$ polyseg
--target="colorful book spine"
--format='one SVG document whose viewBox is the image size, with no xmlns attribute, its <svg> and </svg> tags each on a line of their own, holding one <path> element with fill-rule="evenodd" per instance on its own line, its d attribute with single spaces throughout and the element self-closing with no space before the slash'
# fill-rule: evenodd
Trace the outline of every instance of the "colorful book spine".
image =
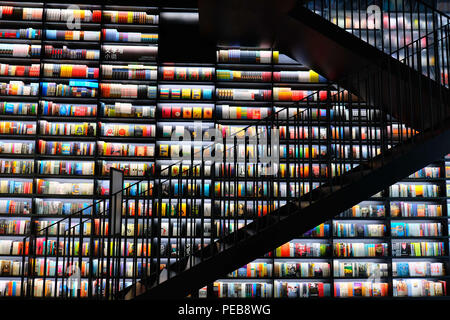
<svg viewBox="0 0 450 320">
<path fill-rule="evenodd" d="M 108 117 L 126 117 L 149 118 L 155 118 L 155 112 L 156 106 L 151 106 L 135 105 L 131 103 L 125 103 L 117 102 L 113 105 L 109 104 L 105 104 L 104 102 L 100 102 L 101 107 L 103 116 Z"/>
<path fill-rule="evenodd" d="M 212 81 L 214 74 L 214 68 L 204 67 L 160 67 L 160 72 L 162 80 L 166 80 L 171 81 L 175 80 L 178 81 Z"/>
<path fill-rule="evenodd" d="M 103 10 L 103 19 L 108 23 L 132 24 L 159 24 L 159 16 L 154 14 L 148 14 L 147 12 L 127 11 L 119 11 Z"/>
<path fill-rule="evenodd" d="M 263 64 L 278 63 L 279 57 L 279 51 L 257 50 L 248 50 L 232 49 L 227 50 L 217 50 L 217 61 L 224 63 L 250 63 Z"/>
<path fill-rule="evenodd" d="M 78 41 L 99 41 L 101 35 L 100 31 L 89 31 L 67 30 L 51 30 L 47 29 L 45 32 L 46 38 L 48 40 L 55 40 Z"/>
<path fill-rule="evenodd" d="M 419 237 L 442 236 L 442 227 L 441 223 L 429 223 L 397 222 L 391 222 L 391 235 L 394 237 Z"/>
<path fill-rule="evenodd" d="M 155 137 L 156 130 L 155 125 L 140 125 L 124 124 L 104 123 L 100 123 L 101 135 L 106 137 L 110 136 L 137 137 Z"/>
<path fill-rule="evenodd" d="M 112 65 L 102 64 L 102 73 L 103 79 L 111 79 L 124 80 L 128 79 L 133 80 L 157 80 L 157 66 L 148 66 L 135 64 L 121 65 Z"/>
<path fill-rule="evenodd" d="M 150 157 L 154 156 L 155 149 L 154 145 L 135 144 L 121 143 L 116 143 L 99 141 L 98 146 L 99 154 L 105 156 L 113 156 L 136 157 Z"/>
<path fill-rule="evenodd" d="M 216 71 L 217 75 L 217 81 L 251 81 L 270 82 L 272 79 L 272 72 L 256 71 L 248 71 L 228 70 L 224 70 L 220 69 Z"/>
<path fill-rule="evenodd" d="M 40 179 L 36 179 L 37 193 L 39 194 L 72 195 L 93 195 L 93 186 L 94 188 L 93 182 L 63 182 Z"/>
<path fill-rule="evenodd" d="M 52 97 L 52 96 L 57 97 L 72 97 L 95 98 L 97 95 L 98 89 L 94 87 L 94 89 L 85 83 L 79 83 L 79 86 L 75 85 L 70 85 L 58 83 L 50 82 L 42 82 L 42 95 Z M 91 83 L 94 84 L 98 86 L 98 83 Z"/>
<path fill-rule="evenodd" d="M 39 125 L 40 127 L 40 135 L 53 135 L 76 136 L 96 136 L 96 123 L 90 123 L 86 122 L 82 123 L 70 123 L 52 122 L 48 122 L 44 120 L 41 120 Z"/>
<path fill-rule="evenodd" d="M 322 278 L 330 276 L 331 265 L 327 262 L 275 262 L 274 267 L 274 273 L 275 277 L 280 278 Z"/>
<path fill-rule="evenodd" d="M 25 20 L 33 20 L 37 21 L 42 20 L 43 14 L 43 9 L 41 8 L 26 8 L 11 6 L 0 6 L 0 19 L 4 19 Z"/>
<path fill-rule="evenodd" d="M 17 180 L 11 180 L 1 179 L 0 182 L 0 193 L 5 194 L 32 194 L 33 192 L 33 182 L 31 181 L 21 180 L 15 179 Z"/>
<path fill-rule="evenodd" d="M 100 161 L 101 174 L 109 176 L 111 168 L 115 168 L 123 171 L 125 176 L 134 176 L 138 177 L 145 176 L 148 174 L 154 174 L 154 163 L 148 163 L 120 162 Z"/>
<path fill-rule="evenodd" d="M 11 81 L 7 83 L 4 82 L 0 83 L 0 95 L 13 96 L 21 95 L 24 96 L 37 96 L 39 92 L 39 83 L 29 83 L 27 84 L 21 81 Z"/>
<path fill-rule="evenodd" d="M 34 122 L 27 122 L 7 121 L 4 121 L 0 122 L 0 134 L 26 135 L 34 135 L 36 132 L 36 123 Z"/>
<path fill-rule="evenodd" d="M 52 101 L 45 100 L 41 100 L 40 104 L 42 115 L 57 116 L 63 116 L 86 117 L 95 117 L 97 114 L 97 105 L 91 104 L 66 104 L 56 103 Z"/>
<path fill-rule="evenodd" d="M 121 32 L 116 29 L 102 29 L 102 33 L 104 41 L 117 42 L 137 42 L 154 43 L 158 43 L 158 34 L 151 33 L 131 32 Z"/>
<path fill-rule="evenodd" d="M 36 115 L 37 107 L 37 103 L 23 102 L 0 102 L 0 114 L 9 115 Z"/>
<path fill-rule="evenodd" d="M 414 203 L 408 202 L 391 202 L 391 209 L 390 209 L 392 217 L 438 217 L 442 216 L 443 209 L 441 204 L 436 204 L 418 203 L 412 202 Z"/>
<path fill-rule="evenodd" d="M 326 83 L 327 79 L 321 76 L 312 70 L 309 71 L 282 71 L 273 73 L 273 77 L 274 81 L 279 82 L 288 82 L 309 83 Z"/>
<path fill-rule="evenodd" d="M 199 99 L 207 100 L 211 100 L 213 97 L 213 88 L 189 87 L 160 87 L 159 94 L 160 99 L 184 99 L 201 100 Z"/>
<path fill-rule="evenodd" d="M 3 76 L 10 76 L 25 77 L 23 76 L 32 77 L 39 77 L 40 73 L 40 65 L 38 64 L 26 65 L 17 65 L 3 64 L 4 63 L 0 64 L 0 75 Z"/>
<path fill-rule="evenodd" d="M 1 159 L 0 162 L 0 174 L 32 174 L 34 171 L 34 160 L 9 159 Z"/>
<path fill-rule="evenodd" d="M 99 68 L 92 68 L 85 65 L 58 64 L 53 64 L 45 63 L 43 67 L 43 72 L 45 77 L 50 77 L 73 78 L 97 79 L 99 75 Z"/>
<path fill-rule="evenodd" d="M 0 56 L 3 57 L 7 57 L 28 58 L 37 58 L 40 56 L 41 50 L 41 46 L 39 45 L 17 44 L 2 43 L 1 45 L 0 43 Z"/>
<path fill-rule="evenodd" d="M 0 214 L 21 215 L 26 215 L 30 214 L 31 208 L 31 200 L 21 199 L 16 199 L 18 200 L 12 199 L 10 200 L 0 199 Z"/>
<path fill-rule="evenodd" d="M 422 279 L 413 279 L 399 280 L 393 279 L 393 297 L 418 297 L 441 296 L 446 296 L 446 281 L 434 281 Z"/>
<path fill-rule="evenodd" d="M 76 20 L 74 21 L 86 22 L 99 23 L 101 22 L 102 12 L 101 10 L 94 10 L 72 9 L 67 9 L 47 8 L 45 14 L 46 12 L 46 19 L 49 21 L 60 21 L 64 22 L 71 21 Z"/>
<path fill-rule="evenodd" d="M 334 282 L 334 296 L 342 298 L 355 297 L 384 297 L 388 295 L 388 283 L 376 282 Z"/>
<path fill-rule="evenodd" d="M 140 85 L 113 84 L 111 83 L 101 83 L 100 86 L 101 97 L 108 98 L 119 98 L 142 99 L 156 99 L 157 95 L 157 90 L 156 86 Z"/>
<path fill-rule="evenodd" d="M 38 29 L 28 28 L 24 29 L 0 29 L 0 38 L 11 39 L 28 39 L 37 40 L 41 39 L 41 36 L 42 30 Z"/>
<path fill-rule="evenodd" d="M 339 237 L 384 237 L 386 233 L 386 228 L 385 224 L 372 224 L 344 223 L 337 221 L 333 221 L 333 232 L 334 236 Z"/>
<path fill-rule="evenodd" d="M 341 217 L 345 217 L 343 218 L 354 217 L 359 217 L 363 218 L 368 217 L 385 217 L 386 209 L 385 211 L 385 206 L 380 204 L 357 204 L 359 205 L 354 206 L 350 209 L 345 211 L 338 216 Z M 391 216 L 392 214 L 392 208 L 391 210 Z"/>
<path fill-rule="evenodd" d="M 216 89 L 216 95 L 218 99 L 225 100 L 236 100 L 257 101 L 270 101 L 272 98 L 272 90 L 252 89 Z"/>
<path fill-rule="evenodd" d="M 273 89 L 274 95 L 274 100 L 279 101 L 300 101 L 304 100 L 311 101 L 323 101 L 327 100 L 328 96 L 328 91 L 322 91 L 316 92 L 318 91 L 298 90 L 294 90 L 290 88 L 284 87 L 277 87 Z"/>
<path fill-rule="evenodd" d="M 215 296 L 218 298 L 272 298 L 272 288 L 274 286 L 270 283 L 259 282 L 257 283 L 251 283 L 243 282 L 245 283 L 233 282 L 216 282 L 213 284 Z"/>
<path fill-rule="evenodd" d="M 38 140 L 38 149 L 40 154 L 52 155 L 71 156 L 93 156 L 95 152 L 95 142 L 83 142 L 75 141 L 77 142 L 63 141 L 52 141 Z"/>
<path fill-rule="evenodd" d="M 275 294 L 274 295 L 275 298 L 314 298 L 331 297 L 331 287 L 330 283 L 322 282 L 309 282 L 287 281 L 276 280 L 274 283 L 275 288 L 274 289 Z"/>
<path fill-rule="evenodd" d="M 266 118 L 272 114 L 272 108 L 250 107 L 240 106 L 220 105 L 221 113 L 223 119 L 234 119 L 239 120 L 237 119 L 260 120 Z"/>
<path fill-rule="evenodd" d="M 39 160 L 38 163 L 38 174 L 59 175 L 81 175 L 85 176 L 94 175 L 95 162 L 79 161 L 72 161 L 50 160 Z"/>
<path fill-rule="evenodd" d="M 65 59 L 88 60 L 98 60 L 100 56 L 100 51 L 95 49 L 82 49 L 70 48 L 66 46 L 58 47 L 51 45 L 45 45 L 44 50 L 46 58 L 57 59 Z"/>
<path fill-rule="evenodd" d="M 92 202 L 88 200 L 79 202 L 80 201 L 62 200 L 54 200 L 40 199 L 35 199 L 36 211 L 38 215 L 67 215 L 74 214 L 83 210 L 82 213 L 84 215 L 88 215 L 92 213 Z"/>
</svg>

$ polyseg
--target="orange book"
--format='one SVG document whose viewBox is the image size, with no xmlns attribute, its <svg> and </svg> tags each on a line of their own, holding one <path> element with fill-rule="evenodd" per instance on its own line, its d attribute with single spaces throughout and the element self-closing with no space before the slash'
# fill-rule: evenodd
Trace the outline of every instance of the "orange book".
<svg viewBox="0 0 450 320">
<path fill-rule="evenodd" d="M 351 297 L 353 296 L 353 283 L 348 283 L 347 287 L 348 291 L 348 296 Z"/>
<path fill-rule="evenodd" d="M 303 177 L 309 177 L 310 173 L 308 172 L 310 171 L 309 168 L 309 164 L 306 164 L 304 167 L 304 173 Z"/>
<path fill-rule="evenodd" d="M 281 256 L 285 257 L 289 257 L 290 255 L 290 248 L 289 243 L 288 243 L 281 245 Z"/>
</svg>

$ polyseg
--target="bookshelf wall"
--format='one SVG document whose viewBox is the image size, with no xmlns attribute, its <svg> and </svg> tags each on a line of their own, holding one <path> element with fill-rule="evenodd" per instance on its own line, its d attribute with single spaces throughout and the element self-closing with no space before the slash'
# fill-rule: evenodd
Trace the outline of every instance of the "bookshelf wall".
<svg viewBox="0 0 450 320">
<path fill-rule="evenodd" d="M 289 298 L 322 297 L 422 297 L 445 296 L 448 279 L 448 255 L 449 235 L 447 185 L 448 158 L 435 162 L 377 195 L 344 212 L 334 219 L 326 222 L 282 246 L 265 256 L 237 270 L 227 278 L 218 280 L 213 284 L 214 296 L 231 297 L 250 297 L 248 285 L 252 283 L 255 296 L 263 296 Z"/>
<path fill-rule="evenodd" d="M 374 156 L 378 146 L 368 138 L 363 124 L 376 117 L 376 112 L 363 109 L 353 111 L 335 106 L 315 110 L 312 114 L 314 127 L 301 129 L 314 136 L 315 145 L 298 150 L 289 144 L 295 131 L 287 123 L 280 141 L 281 145 L 277 200 L 273 203 L 258 201 L 258 193 L 268 188 L 263 181 L 248 178 L 255 168 L 231 168 L 205 161 L 197 174 L 180 181 L 185 185 L 201 182 L 205 187 L 197 192 L 195 204 L 176 193 L 177 187 L 163 184 L 166 177 L 181 175 L 184 165 L 166 168 L 175 162 L 172 156 L 195 154 L 205 142 L 177 142 L 170 139 L 172 135 L 204 133 L 210 128 L 218 128 L 226 136 L 286 107 L 285 118 L 298 112 L 297 102 L 330 84 L 323 77 L 272 49 L 217 47 L 217 61 L 213 64 L 161 63 L 157 55 L 159 8 L 106 5 L 81 5 L 74 12 L 68 3 L 0 2 L 0 116 L 0 296 L 15 296 L 20 286 L 21 241 L 35 223 L 40 229 L 109 195 L 109 173 L 111 166 L 125 171 L 125 187 L 147 175 L 163 196 L 161 204 L 165 217 L 161 219 L 163 239 L 159 264 L 166 265 L 181 248 L 176 247 L 180 227 L 176 223 L 197 220 L 204 226 L 202 233 L 213 240 L 218 228 L 233 228 L 222 224 L 221 217 L 232 215 L 242 216 L 241 224 L 251 222 L 245 216 L 257 213 L 261 215 L 284 204 L 283 197 L 287 192 L 302 194 L 324 182 L 329 173 L 322 171 L 328 150 L 322 140 L 328 133 L 335 137 L 334 148 L 352 165 L 351 158 Z M 325 223 L 230 275 L 199 291 L 199 297 L 227 296 L 300 297 L 366 295 L 402 296 L 409 285 L 413 296 L 421 285 L 439 296 L 439 281 L 447 281 L 449 240 L 446 178 L 450 177 L 450 162 L 441 159 L 410 178 L 364 202 L 333 220 Z M 432 256 L 423 256 L 417 245 L 412 248 L 401 243 L 440 242 Z M 45 286 L 58 293 L 54 273 L 36 281 L 37 297 Z M 46 262 L 49 270 L 56 270 L 56 261 L 37 258 L 35 271 L 41 276 Z M 190 247 L 203 245 L 193 230 L 191 241 L 181 245 L 187 253 Z M 305 159 L 303 168 L 290 168 L 289 157 L 301 157 Z M 253 182 L 252 193 L 245 188 L 233 191 L 233 183 Z M 141 208 L 130 208 L 126 215 L 147 215 Z M 353 142 L 340 132 L 352 125 Z M 327 129 L 327 116 L 338 120 L 336 127 Z M 85 264 L 82 273 L 82 287 L 88 285 Z M 303 183 L 310 174 L 316 177 L 312 186 Z M 80 18 L 79 24 L 70 19 L 70 14 Z M 136 227 L 126 225 L 127 234 Z M 326 96 L 318 95 L 314 99 L 325 100 Z M 176 218 L 180 209 L 184 219 Z M 131 260 L 121 257 L 125 264 Z"/>
</svg>

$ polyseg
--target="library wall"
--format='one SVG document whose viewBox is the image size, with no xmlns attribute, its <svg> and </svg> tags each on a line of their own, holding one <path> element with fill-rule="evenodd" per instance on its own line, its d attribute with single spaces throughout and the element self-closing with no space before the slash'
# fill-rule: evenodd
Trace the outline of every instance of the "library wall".
<svg viewBox="0 0 450 320">
<path fill-rule="evenodd" d="M 194 132 L 217 128 L 226 137 L 276 112 L 286 119 L 296 113 L 305 98 L 326 100 L 326 96 L 310 95 L 330 84 L 326 79 L 277 51 L 259 48 L 217 47 L 215 62 L 201 63 L 168 62 L 159 55 L 160 8 L 150 6 L 83 5 L 73 8 L 70 4 L 26 2 L 20 3 L 0 2 L 0 296 L 15 296 L 19 294 L 24 234 L 28 234 L 34 225 L 40 229 L 91 205 L 95 200 L 108 198 L 110 169 L 115 167 L 124 171 L 125 187 L 145 177 L 150 177 L 148 189 L 157 183 L 162 189 L 162 233 L 167 237 L 163 240 L 161 264 L 167 264 L 177 251 L 176 240 L 182 226 L 177 225 L 176 213 L 181 211 L 185 216 L 212 222 L 203 232 L 212 238 L 216 229 L 235 227 L 221 225 L 220 217 L 239 215 L 242 225 L 248 221 L 245 216 L 266 214 L 274 208 L 284 205 L 283 195 L 307 193 L 331 173 L 323 169 L 328 151 L 321 142 L 327 135 L 325 119 L 339 119 L 340 126 L 330 130 L 336 140 L 332 148 L 344 159 L 368 158 L 377 153 L 377 145 L 367 138 L 378 133 L 365 131 L 364 122 L 376 116 L 376 112 L 366 109 L 355 110 L 333 105 L 310 113 L 317 124 L 309 128 L 292 128 L 287 124 L 280 132 L 280 157 L 277 202 L 269 204 L 258 200 L 258 192 L 264 192 L 267 186 L 247 186 L 239 179 L 246 175 L 253 176 L 255 168 L 243 165 L 236 168 L 217 163 L 204 163 L 197 176 L 182 180 L 185 185 L 203 183 L 203 190 L 188 186 L 199 194 L 194 204 L 183 201 L 182 195 L 174 194 L 179 186 L 164 186 L 165 177 L 178 176 L 186 169 L 183 165 L 170 167 L 174 155 L 190 156 L 204 143 L 173 141 L 171 136 L 182 135 L 186 128 L 194 139 Z M 201 290 L 199 297 L 267 297 L 282 298 L 378 296 L 447 296 L 446 288 L 449 257 L 449 231 L 447 202 L 450 195 L 450 159 L 436 159 L 435 163 L 295 239 Z M 36 281 L 36 296 L 42 296 L 43 286 L 51 288 L 49 296 L 58 294 L 58 262 L 53 258 L 41 259 L 37 257 L 35 271 L 42 279 Z M 317 143 L 300 149 L 288 144 L 290 140 L 301 139 L 298 132 L 312 135 Z M 148 213 L 138 207 L 127 210 L 129 217 L 139 216 L 140 224 Z M 82 262 L 82 293 L 87 284 L 87 253 Z M 293 167 L 288 161 L 293 157 L 304 159 L 303 167 Z M 190 230 L 194 245 L 198 245 L 197 230 Z M 318 179 L 312 186 L 302 183 L 311 177 Z M 140 226 L 122 226 L 130 234 Z M 79 243 L 77 249 L 88 252 L 86 243 Z M 353 144 L 343 137 L 358 139 L 359 143 Z M 236 191 L 230 181 L 237 180 L 239 186 Z M 121 257 L 125 266 L 131 261 L 128 257 Z"/>
</svg>

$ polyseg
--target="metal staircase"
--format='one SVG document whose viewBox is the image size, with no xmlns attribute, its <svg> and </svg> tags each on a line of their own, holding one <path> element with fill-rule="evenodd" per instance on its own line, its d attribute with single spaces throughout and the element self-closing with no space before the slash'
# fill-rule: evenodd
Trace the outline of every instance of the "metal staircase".
<svg viewBox="0 0 450 320">
<path fill-rule="evenodd" d="M 94 203 L 92 216 L 86 217 L 80 212 L 35 233 L 24 241 L 24 247 L 28 247 L 23 258 L 27 271 L 22 280 L 23 295 L 36 296 L 34 259 L 59 258 L 63 261 L 59 285 L 48 289 L 42 295 L 66 298 L 80 297 L 80 291 L 73 269 L 84 259 L 89 258 L 89 270 L 85 270 L 90 279 L 87 297 L 99 299 L 125 299 L 178 298 L 193 294 L 202 287 L 327 220 L 443 156 L 450 150 L 450 132 L 448 79 L 444 76 L 449 68 L 450 53 L 447 44 L 450 34 L 446 16 L 418 1 L 408 1 L 414 10 L 432 15 L 434 23 L 404 46 L 395 48 L 364 41 L 325 18 L 331 7 L 317 1 L 295 7 L 282 24 L 289 37 L 278 37 L 278 45 L 285 52 L 338 83 L 299 101 L 295 107 L 286 107 L 268 117 L 237 132 L 223 130 L 215 133 L 216 140 L 196 154 L 164 169 L 156 179 L 150 177 L 111 194 L 110 199 Z M 213 207 L 212 212 L 182 209 L 181 203 L 192 204 L 196 198 L 207 195 L 237 206 L 236 197 L 257 200 L 268 205 L 268 212 L 256 210 L 252 213 L 224 211 Z M 163 207 L 162 196 L 172 197 L 177 209 L 173 216 L 177 224 L 177 236 L 166 234 L 162 227 L 164 218 L 170 215 Z M 296 156 L 288 157 L 286 167 L 282 168 L 277 161 L 280 141 L 291 147 Z M 213 183 L 215 175 L 220 175 L 222 183 L 214 184 L 212 193 L 206 192 L 205 166 L 210 166 Z M 322 154 L 301 157 L 313 146 L 325 147 Z M 368 18 L 358 15 L 359 35 L 363 34 L 362 22 Z M 182 170 L 176 177 L 169 174 L 176 165 Z M 161 250 L 164 237 L 173 245 Z M 123 263 L 124 259 L 131 262 L 129 271 Z M 161 262 L 164 257 L 170 257 L 168 265 Z M 362 154 L 363 145 L 368 154 Z"/>
</svg>

